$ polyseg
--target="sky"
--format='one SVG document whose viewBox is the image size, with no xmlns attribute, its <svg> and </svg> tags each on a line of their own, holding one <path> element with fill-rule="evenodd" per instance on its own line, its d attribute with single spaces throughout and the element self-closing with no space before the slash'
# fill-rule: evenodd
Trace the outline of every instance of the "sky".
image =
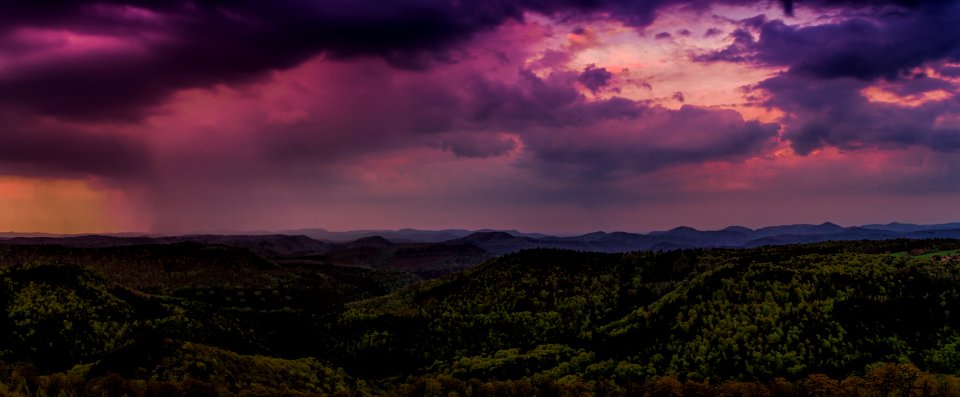
<svg viewBox="0 0 960 397">
<path fill-rule="evenodd" d="M 56 1 L 6 0 L 0 3 L 0 231 L 67 233 L 136 231 L 167 234 L 206 231 L 263 231 L 321 227 L 331 230 L 417 228 L 490 228 L 559 233 L 605 230 L 648 231 L 687 225 L 703 229 L 831 221 L 844 225 L 892 222 L 941 223 L 960 219 L 960 2 L 940 0 L 749 1 L 745 0 L 393 0 L 152 0 Z"/>
</svg>

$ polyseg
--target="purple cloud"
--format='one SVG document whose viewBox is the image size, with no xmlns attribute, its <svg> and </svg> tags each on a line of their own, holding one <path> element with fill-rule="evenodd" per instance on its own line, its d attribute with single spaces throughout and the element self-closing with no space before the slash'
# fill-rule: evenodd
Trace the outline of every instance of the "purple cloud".
<svg viewBox="0 0 960 397">
<path fill-rule="evenodd" d="M 775 125 L 743 120 L 739 113 L 729 110 L 716 110 L 684 105 L 680 110 L 670 110 L 658 107 L 649 108 L 635 119 L 615 121 L 588 127 L 572 127 L 560 130 L 541 131 L 525 137 L 525 143 L 533 150 L 540 167 L 552 173 L 568 173 L 582 181 L 602 181 L 625 174 L 645 173 L 681 164 L 701 163 L 707 161 L 739 161 L 770 149 L 779 127 Z M 606 129 L 607 133 L 597 133 L 602 129 Z"/>
<path fill-rule="evenodd" d="M 811 26 L 792 26 L 780 20 L 769 21 L 757 17 L 740 21 L 740 29 L 731 34 L 732 43 L 721 50 L 694 57 L 701 62 L 742 62 L 786 68 L 786 72 L 762 82 L 757 87 L 770 94 L 762 104 L 786 111 L 790 116 L 786 121 L 784 136 L 798 153 L 803 154 L 828 146 L 849 150 L 868 148 L 898 148 L 921 146 L 940 151 L 954 151 L 959 148 L 960 134 L 956 126 L 942 122 L 944 116 L 957 113 L 960 109 L 956 100 L 926 100 L 910 105 L 888 101 L 872 101 L 864 91 L 878 83 L 894 97 L 907 98 L 937 91 L 955 95 L 958 88 L 950 81 L 929 77 L 916 68 L 933 68 L 943 76 L 950 76 L 950 63 L 960 59 L 960 4 L 953 2 L 932 2 L 891 8 L 877 7 L 848 19 Z"/>
<path fill-rule="evenodd" d="M 880 78 L 895 78 L 915 67 L 934 61 L 946 59 L 955 61 L 960 59 L 960 31 L 954 27 L 960 26 L 960 4 L 953 2 L 935 2 L 923 4 L 916 9 L 899 12 L 877 12 L 834 23 L 802 27 L 788 25 L 781 20 L 765 21 L 752 18 L 740 24 L 759 32 L 759 39 L 755 41 L 747 31 L 737 31 L 732 35 L 733 43 L 725 49 L 696 57 L 702 61 L 756 62 L 760 64 L 789 67 L 790 72 L 821 78 L 850 77 L 868 80 Z"/>
<path fill-rule="evenodd" d="M 517 132 L 531 158 L 529 165 L 549 174 L 551 178 L 584 180 L 609 178 L 622 173 L 647 172 L 679 164 L 713 161 L 736 161 L 762 153 L 776 137 L 780 126 L 744 120 L 736 111 L 687 106 L 673 110 L 619 97 L 601 100 L 589 100 L 575 90 L 571 82 L 579 75 L 558 73 L 542 78 L 522 70 L 520 84 L 512 86 L 486 81 L 475 83 L 470 98 L 464 102 L 468 114 L 475 115 L 464 124 L 473 128 Z"/>
<path fill-rule="evenodd" d="M 751 60 L 755 52 L 753 48 L 756 44 L 752 35 L 749 31 L 742 29 L 737 29 L 730 34 L 728 38 L 732 39 L 732 43 L 724 49 L 704 54 L 695 55 L 694 60 L 702 62 L 715 62 L 719 61 L 732 62 L 746 62 Z"/>
<path fill-rule="evenodd" d="M 505 134 L 449 133 L 441 135 L 440 142 L 440 147 L 451 152 L 458 157 L 475 158 L 486 158 L 500 156 L 505 154 L 517 147 L 517 143 L 514 137 Z"/>
<path fill-rule="evenodd" d="M 345 81 L 357 93 L 346 102 L 337 104 L 327 113 L 318 113 L 303 122 L 285 126 L 270 126 L 271 132 L 258 137 L 262 157 L 275 166 L 286 164 L 296 168 L 353 161 L 357 158 L 405 148 L 439 147 L 461 157 L 482 158 L 500 156 L 522 145 L 523 165 L 541 172 L 546 179 L 581 181 L 585 178 L 609 178 L 622 173 L 647 172 L 675 165 L 708 161 L 736 161 L 762 153 L 777 136 L 778 125 L 746 121 L 735 111 L 686 106 L 678 110 L 671 110 L 645 102 L 623 98 L 589 99 L 575 88 L 583 73 L 558 72 L 542 77 L 522 68 L 514 78 L 490 79 L 473 76 L 469 82 L 454 85 L 415 73 L 393 78 L 394 83 L 388 84 L 375 78 L 361 83 L 347 76 L 355 74 L 385 76 L 383 66 L 368 69 L 346 66 L 333 73 L 348 73 L 334 81 Z M 340 111 L 344 109 L 378 109 L 376 118 L 360 111 Z"/>
<path fill-rule="evenodd" d="M 846 150 L 855 150 L 869 148 L 902 148 L 912 146 L 924 146 L 933 150 L 953 152 L 960 149 L 960 128 L 938 122 L 942 115 L 960 113 L 960 103 L 956 100 L 934 100 L 914 106 L 906 106 L 894 103 L 872 102 L 861 92 L 871 85 L 861 80 L 851 78 L 819 79 L 809 76 L 794 74 L 783 74 L 760 83 L 758 87 L 772 94 L 766 105 L 780 108 L 794 115 L 788 123 L 784 137 L 791 141 L 794 149 L 801 154 L 807 154 L 816 149 L 831 146 Z M 940 87 L 944 82 L 922 77 L 898 81 L 894 92 L 908 93 L 931 87 Z"/>
<path fill-rule="evenodd" d="M 614 74 L 601 67 L 597 68 L 595 64 L 589 64 L 578 77 L 577 80 L 589 89 L 591 92 L 596 93 L 605 87 L 608 86 Z"/>
</svg>

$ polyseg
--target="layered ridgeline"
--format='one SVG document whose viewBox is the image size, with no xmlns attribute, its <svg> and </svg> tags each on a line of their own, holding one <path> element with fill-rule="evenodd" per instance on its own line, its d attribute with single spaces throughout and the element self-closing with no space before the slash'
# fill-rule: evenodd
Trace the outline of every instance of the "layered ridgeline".
<svg viewBox="0 0 960 397">
<path fill-rule="evenodd" d="M 0 394 L 43 395 L 320 395 L 324 394 L 475 395 L 631 394 L 674 395 L 959 395 L 960 351 L 960 264 L 957 240 L 891 240 L 737 249 L 710 249 L 612 254 L 536 249 L 492 259 L 479 266 L 435 280 L 418 282 L 386 269 L 268 261 L 245 250 L 217 245 L 185 244 L 90 248 L 46 246 L 0 248 L 0 309 L 0 360 Z"/>
<path fill-rule="evenodd" d="M 8 233 L 0 233 L 0 246 L 59 245 L 80 248 L 99 248 L 183 244 L 188 243 L 225 246 L 247 250 L 278 263 L 306 265 L 325 264 L 393 268 L 424 278 L 434 278 L 472 267 L 496 256 L 537 248 L 566 249 L 580 251 L 618 253 L 699 248 L 752 248 L 761 246 L 840 241 L 947 238 L 960 239 L 960 223 L 921 225 L 897 223 L 844 227 L 827 222 L 820 224 L 801 224 L 772 226 L 755 229 L 738 226 L 732 226 L 717 230 L 699 230 L 689 227 L 647 233 L 607 232 L 600 231 L 574 236 L 554 236 L 537 233 L 524 233 L 513 230 L 417 230 L 413 229 L 331 232 L 321 229 L 290 230 L 281 234 L 197 235 L 172 236 L 88 235 L 60 236 Z"/>
</svg>

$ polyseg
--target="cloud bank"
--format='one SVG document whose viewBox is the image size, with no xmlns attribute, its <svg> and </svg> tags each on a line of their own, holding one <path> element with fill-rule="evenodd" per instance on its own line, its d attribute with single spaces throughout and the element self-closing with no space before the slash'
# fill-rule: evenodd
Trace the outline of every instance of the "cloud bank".
<svg viewBox="0 0 960 397">
<path fill-rule="evenodd" d="M 764 197 L 769 206 L 753 206 L 779 223 L 777 201 L 790 190 L 778 177 L 789 178 L 816 195 L 847 185 L 844 178 L 865 178 L 878 187 L 843 193 L 845 197 L 893 194 L 907 184 L 930 194 L 952 194 L 960 140 L 960 5 L 949 1 L 754 2 L 750 1 L 418 1 L 377 2 L 61 1 L 53 5 L 17 0 L 0 4 L 0 160 L 0 175 L 32 180 L 81 180 L 126 202 L 118 227 L 167 231 L 303 227 L 447 226 L 572 228 L 594 218 L 626 230 L 665 206 L 712 208 L 713 197 Z M 733 198 L 701 218 L 717 224 L 738 211 Z M 715 81 L 740 81 L 740 90 L 717 91 Z M 821 163 L 853 168 L 849 173 L 825 171 Z M 566 225 L 551 220 L 559 209 L 570 216 Z M 520 225 L 506 224 L 524 212 Z"/>
</svg>

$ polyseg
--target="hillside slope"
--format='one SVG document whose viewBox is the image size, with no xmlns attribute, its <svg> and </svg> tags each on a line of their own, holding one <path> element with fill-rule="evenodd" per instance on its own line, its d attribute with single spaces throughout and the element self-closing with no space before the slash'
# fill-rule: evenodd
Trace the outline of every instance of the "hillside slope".
<svg viewBox="0 0 960 397">
<path fill-rule="evenodd" d="M 608 376 L 637 381 L 652 375 L 674 374 L 695 379 L 748 379 L 797 378 L 811 373 L 846 374 L 863 371 L 868 364 L 883 361 L 910 361 L 945 374 L 960 370 L 955 352 L 960 320 L 950 314 L 960 311 L 960 267 L 951 264 L 871 252 L 893 248 L 897 243 L 860 242 L 738 250 L 695 250 L 660 253 L 644 252 L 621 255 L 548 250 L 532 250 L 502 257 L 467 272 L 350 306 L 332 329 L 340 343 L 333 352 L 350 372 L 377 376 L 439 370 L 467 357 L 488 357 L 504 350 L 529 351 L 545 345 L 558 345 L 595 355 L 589 362 L 580 361 L 577 367 L 599 378 Z M 392 361 L 412 364 L 399 368 L 391 365 Z M 372 357 L 386 358 L 371 366 Z"/>
</svg>

